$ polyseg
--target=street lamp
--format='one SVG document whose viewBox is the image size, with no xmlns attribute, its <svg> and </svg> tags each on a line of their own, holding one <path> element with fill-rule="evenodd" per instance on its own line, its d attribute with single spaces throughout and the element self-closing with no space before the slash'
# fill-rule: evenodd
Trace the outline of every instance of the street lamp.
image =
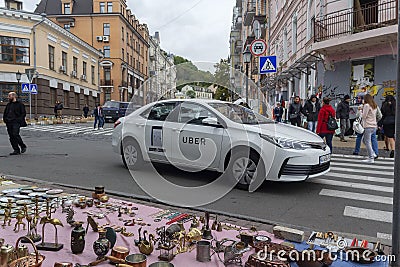
<svg viewBox="0 0 400 267">
<path fill-rule="evenodd" d="M 250 49 L 248 44 L 243 52 L 243 60 L 246 65 L 246 104 L 248 104 L 248 86 L 249 86 L 248 82 L 249 68 L 249 64 L 251 61 L 251 54 Z"/>
<path fill-rule="evenodd" d="M 234 100 L 234 96 L 235 84 L 235 78 L 233 75 L 230 79 L 232 88 L 231 91 L 231 102 L 235 101 Z"/>
<path fill-rule="evenodd" d="M 17 84 L 17 95 L 19 98 L 21 90 L 20 87 L 20 82 L 22 74 L 21 74 L 19 70 L 18 71 L 16 74 Z"/>
</svg>

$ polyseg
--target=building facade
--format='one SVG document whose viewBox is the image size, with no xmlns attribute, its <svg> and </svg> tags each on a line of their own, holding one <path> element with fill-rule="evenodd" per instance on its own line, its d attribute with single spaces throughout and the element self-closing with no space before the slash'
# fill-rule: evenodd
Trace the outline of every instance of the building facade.
<svg viewBox="0 0 400 267">
<path fill-rule="evenodd" d="M 177 70 L 174 66 L 174 56 L 171 54 L 169 54 L 162 49 L 160 45 L 160 35 L 157 31 L 154 36 L 150 36 L 149 43 L 150 43 L 149 58 L 149 69 L 150 77 L 148 85 L 149 90 L 147 96 L 150 102 L 156 101 L 162 98 L 169 98 L 174 95 L 173 93 L 176 87 Z"/>
<path fill-rule="evenodd" d="M 7 96 L 9 91 L 15 91 L 27 107 L 28 117 L 36 118 L 41 115 L 53 115 L 56 101 L 61 101 L 64 107 L 63 115 L 82 115 L 82 108 L 86 104 L 92 109 L 99 100 L 99 79 L 98 72 L 101 53 L 82 40 L 46 18 L 39 15 L 18 10 L 12 2 L 20 1 L 6 1 L 6 6 L 12 9 L 0 8 L 0 113 L 2 114 L 8 101 Z M 24 74 L 27 69 L 31 69 L 34 74 L 32 82 L 38 85 L 38 94 L 32 95 L 31 102 L 32 109 L 29 111 L 29 93 L 22 93 L 21 83 L 29 83 L 28 77 Z M 16 75 L 19 71 L 22 75 L 18 82 Z M 18 7 L 22 8 L 22 4 Z"/>
<path fill-rule="evenodd" d="M 175 93 L 175 98 L 180 99 L 187 99 L 192 98 L 201 99 L 213 99 L 213 92 L 210 88 L 206 88 L 198 86 L 188 85 L 184 85 L 186 86 L 182 87 L 181 91 Z M 191 98 L 188 94 L 186 94 L 190 91 L 193 91 L 194 93 Z"/>
<path fill-rule="evenodd" d="M 146 24 L 141 24 L 132 12 L 127 5 L 126 0 L 41 0 L 35 11 L 37 14 L 46 13 L 49 18 L 59 25 L 82 39 L 97 49 L 102 51 L 104 57 L 100 63 L 100 72 L 101 104 L 108 100 L 129 101 L 133 101 L 137 104 L 146 104 L 147 89 L 144 83 L 149 75 L 149 59 L 148 55 L 149 45 L 149 36 L 148 29 Z"/>
</svg>

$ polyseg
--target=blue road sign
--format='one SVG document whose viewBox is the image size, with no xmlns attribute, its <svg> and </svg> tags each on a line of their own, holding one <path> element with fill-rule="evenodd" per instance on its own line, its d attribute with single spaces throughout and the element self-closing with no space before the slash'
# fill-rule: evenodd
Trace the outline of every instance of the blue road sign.
<svg viewBox="0 0 400 267">
<path fill-rule="evenodd" d="M 38 94 L 38 89 L 37 84 L 30 84 L 29 88 L 32 95 L 33 94 Z"/>
<path fill-rule="evenodd" d="M 29 93 L 30 91 L 30 84 L 28 83 L 22 83 L 21 87 L 22 89 L 22 93 Z"/>
<path fill-rule="evenodd" d="M 277 72 L 277 57 L 275 56 L 263 56 L 259 57 L 259 72 L 260 74 L 275 73 Z"/>
</svg>

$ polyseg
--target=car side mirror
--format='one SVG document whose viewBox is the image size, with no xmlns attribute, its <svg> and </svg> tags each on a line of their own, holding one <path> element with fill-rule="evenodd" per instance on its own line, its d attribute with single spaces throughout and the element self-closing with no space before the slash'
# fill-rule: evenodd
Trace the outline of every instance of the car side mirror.
<svg viewBox="0 0 400 267">
<path fill-rule="evenodd" d="M 218 121 L 218 119 L 214 117 L 210 117 L 206 118 L 202 120 L 202 124 L 205 125 L 220 127 L 221 125 Z"/>
</svg>

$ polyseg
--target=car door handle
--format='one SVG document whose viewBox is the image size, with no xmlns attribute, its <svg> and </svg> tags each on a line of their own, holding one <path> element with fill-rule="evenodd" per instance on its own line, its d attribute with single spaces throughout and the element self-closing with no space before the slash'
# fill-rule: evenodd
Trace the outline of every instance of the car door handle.
<svg viewBox="0 0 400 267">
<path fill-rule="evenodd" d="M 179 133 L 182 131 L 183 130 L 181 130 L 177 128 L 173 128 L 172 131 Z"/>
<path fill-rule="evenodd" d="M 144 127 L 146 125 L 141 123 L 136 123 L 136 126 L 139 127 Z"/>
</svg>

